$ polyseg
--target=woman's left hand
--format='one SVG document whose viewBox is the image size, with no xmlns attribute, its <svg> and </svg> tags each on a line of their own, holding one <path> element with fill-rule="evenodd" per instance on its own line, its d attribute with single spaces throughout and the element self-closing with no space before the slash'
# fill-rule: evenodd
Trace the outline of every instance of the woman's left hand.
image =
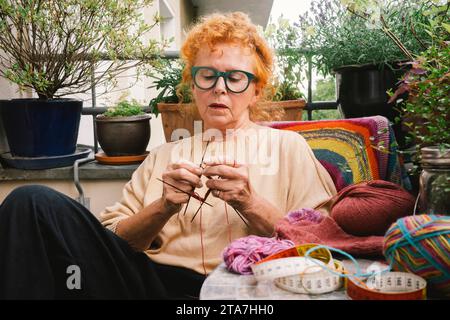
<svg viewBox="0 0 450 320">
<path fill-rule="evenodd" d="M 235 161 L 227 159 L 215 159 L 204 161 L 205 167 L 203 174 L 207 177 L 213 178 L 206 181 L 206 186 L 212 190 L 212 195 L 223 200 L 239 211 L 246 211 L 251 205 L 255 197 L 255 192 L 250 183 L 248 166 L 244 164 L 240 164 Z"/>
</svg>

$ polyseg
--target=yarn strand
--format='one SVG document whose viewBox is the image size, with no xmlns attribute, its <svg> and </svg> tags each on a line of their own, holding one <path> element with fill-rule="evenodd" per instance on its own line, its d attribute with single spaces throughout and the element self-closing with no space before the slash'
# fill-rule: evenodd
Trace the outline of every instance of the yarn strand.
<svg viewBox="0 0 450 320">
<path fill-rule="evenodd" d="M 202 261 L 202 265 L 205 277 L 207 274 L 205 264 L 205 250 L 203 240 L 202 220 L 202 210 L 200 207 L 200 214 L 199 221 L 200 233 L 201 249 Z"/>
<path fill-rule="evenodd" d="M 225 212 L 226 219 L 228 231 L 229 240 L 229 244 L 231 244 L 232 240 L 232 236 L 231 231 L 232 233 L 231 226 L 229 220 L 228 212 L 227 208 L 227 204 L 228 203 L 224 202 Z"/>
</svg>

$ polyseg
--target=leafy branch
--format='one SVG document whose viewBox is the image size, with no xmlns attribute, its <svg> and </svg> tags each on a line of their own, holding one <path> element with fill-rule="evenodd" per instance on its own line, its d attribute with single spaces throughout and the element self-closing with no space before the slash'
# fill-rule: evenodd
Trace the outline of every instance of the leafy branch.
<svg viewBox="0 0 450 320">
<path fill-rule="evenodd" d="M 192 94 L 189 87 L 187 87 L 181 83 L 182 77 L 183 65 L 180 60 L 171 60 L 159 59 L 152 70 L 147 72 L 147 76 L 153 79 L 153 84 L 148 88 L 155 88 L 158 92 L 157 96 L 151 100 L 149 105 L 150 109 L 150 112 L 156 115 L 159 113 L 157 106 L 158 103 L 188 103 L 192 101 Z"/>
<path fill-rule="evenodd" d="M 72 93 L 87 92 L 93 85 L 112 84 L 116 76 L 132 68 L 142 71 L 145 65 L 153 62 L 160 54 L 165 45 L 153 40 L 142 42 L 145 35 L 160 21 L 156 15 L 151 24 L 145 23 L 140 10 L 151 3 L 151 0 L 0 0 L 0 74 L 18 85 L 22 89 L 32 87 L 41 99 L 48 99 Z"/>
</svg>

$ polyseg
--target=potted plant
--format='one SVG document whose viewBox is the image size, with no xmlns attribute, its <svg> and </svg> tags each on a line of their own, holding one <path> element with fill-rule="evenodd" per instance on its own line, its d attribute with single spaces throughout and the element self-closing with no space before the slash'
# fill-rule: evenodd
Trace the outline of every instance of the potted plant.
<svg viewBox="0 0 450 320">
<path fill-rule="evenodd" d="M 401 40 L 410 53 L 418 53 L 425 49 L 428 44 L 425 30 L 422 25 L 427 19 L 423 12 L 431 5 L 431 1 L 401 1 L 391 0 L 370 2 L 372 6 L 366 6 L 369 17 L 354 14 L 364 2 L 336 0 L 324 1 L 312 0 L 310 12 L 302 15 L 296 25 L 301 31 L 301 45 L 315 53 L 313 61 L 317 69 L 324 75 L 335 74 L 336 78 L 337 99 L 341 110 L 345 117 L 349 118 L 376 115 L 384 115 L 393 122 L 398 114 L 395 103 L 388 103 L 389 97 L 386 92 L 391 89 L 396 90 L 396 84 L 407 69 L 398 63 L 412 58 L 395 44 L 378 25 L 380 21 L 379 17 L 381 12 L 391 31 Z M 402 143 L 403 135 L 398 125 L 396 131 L 397 140 Z"/>
<path fill-rule="evenodd" d="M 274 92 L 271 101 L 261 103 L 265 107 L 284 110 L 284 114 L 280 120 L 293 121 L 302 119 L 302 111 L 306 104 L 304 97 L 299 88 L 304 79 L 303 74 L 303 67 L 306 63 L 305 55 L 298 47 L 298 34 L 297 29 L 290 25 L 288 20 L 280 16 L 276 23 L 269 23 L 264 32 L 264 34 L 268 42 L 276 51 L 276 58 L 274 80 L 273 86 Z"/>
<path fill-rule="evenodd" d="M 145 154 L 146 149 L 150 138 L 150 115 L 145 113 L 139 103 L 135 100 L 130 101 L 122 100 L 102 114 L 96 116 L 95 120 L 98 140 L 101 147 L 104 152 L 108 157 L 127 156 L 137 156 Z"/>
<path fill-rule="evenodd" d="M 181 137 L 172 136 L 176 129 L 186 129 L 185 134 L 193 135 L 195 121 L 201 121 L 201 118 L 196 107 L 193 103 L 190 88 L 180 84 L 181 82 L 183 66 L 179 59 L 171 60 L 161 59 L 147 75 L 153 79 L 153 85 L 149 88 L 155 88 L 158 92 L 157 96 L 150 101 L 150 112 L 157 116 L 161 113 L 163 128 L 166 141 L 168 142 L 176 140 Z"/>
<path fill-rule="evenodd" d="M 394 93 L 390 93 L 392 101 L 398 101 L 401 107 L 400 114 L 407 129 L 411 141 L 415 146 L 412 158 L 416 170 L 411 171 L 413 178 L 418 178 L 418 174 L 421 170 L 420 175 L 418 213 L 450 215 L 450 99 L 449 95 L 450 89 L 450 26 L 448 22 L 450 17 L 450 2 L 445 5 L 436 5 L 433 9 L 434 15 L 426 13 L 430 20 L 424 25 L 430 37 L 431 45 L 420 54 L 415 56 L 413 61 L 406 63 L 411 66 L 402 79 L 400 86 Z M 404 92 L 408 93 L 408 98 L 404 100 L 400 98 Z"/>
<path fill-rule="evenodd" d="M 0 1 L 0 74 L 12 82 L 18 85 L 20 90 L 32 89 L 38 98 L 1 101 L 0 107 L 11 154 L 18 157 L 34 157 L 66 155 L 74 153 L 76 147 L 82 102 L 74 99 L 61 99 L 64 95 L 85 92 L 93 86 L 104 85 L 108 87 L 114 84 L 114 77 L 131 68 L 139 69 L 147 63 L 151 63 L 160 52 L 160 45 L 155 40 L 144 44 L 141 39 L 158 21 L 151 25 L 144 23 L 140 10 L 145 6 L 151 4 L 152 0 L 120 0 L 102 1 L 64 0 L 59 1 L 19 0 Z"/>
</svg>

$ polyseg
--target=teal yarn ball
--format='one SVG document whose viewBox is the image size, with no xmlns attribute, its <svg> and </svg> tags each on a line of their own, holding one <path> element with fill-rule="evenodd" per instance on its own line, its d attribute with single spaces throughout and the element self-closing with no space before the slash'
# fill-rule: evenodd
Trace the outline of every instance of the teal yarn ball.
<svg viewBox="0 0 450 320">
<path fill-rule="evenodd" d="M 431 296 L 450 298 L 450 216 L 429 215 L 425 215 L 408 216 L 397 220 L 389 229 L 385 235 L 383 247 L 383 254 L 393 269 L 400 271 L 413 273 L 424 278 L 427 282 L 428 290 Z"/>
</svg>

